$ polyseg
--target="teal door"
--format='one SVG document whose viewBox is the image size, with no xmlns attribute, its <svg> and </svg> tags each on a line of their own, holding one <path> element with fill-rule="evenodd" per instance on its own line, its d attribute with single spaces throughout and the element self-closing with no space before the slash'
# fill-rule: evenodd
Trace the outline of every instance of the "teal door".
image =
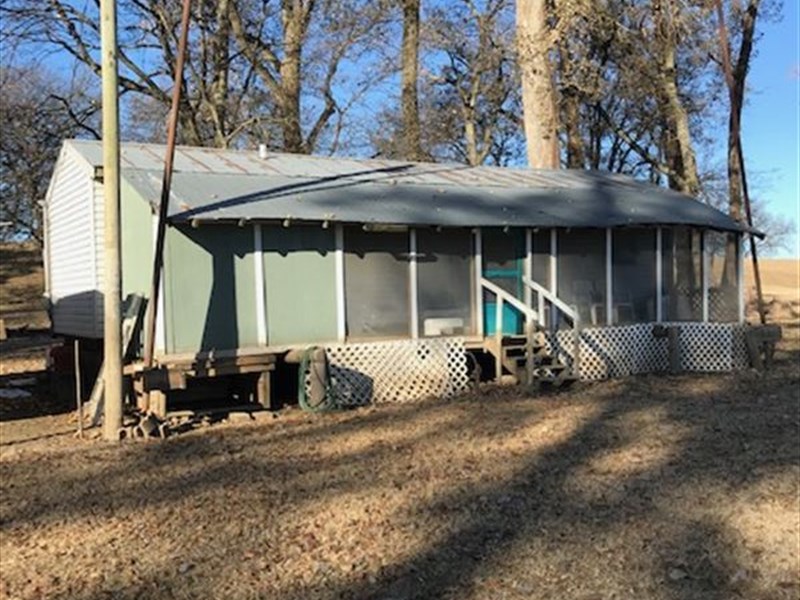
<svg viewBox="0 0 800 600">
<path fill-rule="evenodd" d="M 524 296 L 522 277 L 524 272 L 524 259 L 525 251 L 524 230 L 517 229 L 506 232 L 500 229 L 482 229 L 483 276 L 496 285 L 516 298 L 522 300 Z M 521 334 L 524 330 L 524 315 L 517 309 L 506 302 L 503 306 L 502 324 L 504 334 L 508 335 Z M 495 334 L 497 327 L 497 297 L 484 289 L 483 300 L 484 332 L 487 336 Z"/>
</svg>

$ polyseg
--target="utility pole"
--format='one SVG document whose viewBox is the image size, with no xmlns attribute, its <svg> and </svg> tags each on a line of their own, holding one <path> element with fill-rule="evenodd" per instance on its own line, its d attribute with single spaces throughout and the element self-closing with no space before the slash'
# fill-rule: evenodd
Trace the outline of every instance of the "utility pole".
<svg viewBox="0 0 800 600">
<path fill-rule="evenodd" d="M 103 435 L 106 440 L 118 440 L 118 432 L 122 424 L 122 351 L 121 328 L 121 266 L 120 255 L 119 128 L 116 0 L 100 0 L 102 72 L 102 125 L 104 212 L 104 421 Z"/>
</svg>

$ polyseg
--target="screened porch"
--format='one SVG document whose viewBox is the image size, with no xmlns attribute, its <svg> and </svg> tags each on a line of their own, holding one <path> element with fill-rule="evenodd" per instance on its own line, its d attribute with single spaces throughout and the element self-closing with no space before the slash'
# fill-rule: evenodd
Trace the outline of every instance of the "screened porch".
<svg viewBox="0 0 800 600">
<path fill-rule="evenodd" d="M 659 227 L 547 229 L 509 228 L 428 228 L 340 226 L 337 238 L 341 261 L 342 296 L 345 308 L 340 316 L 340 337 L 352 340 L 446 336 L 482 337 L 521 334 L 531 318 L 540 327 L 556 330 L 579 325 L 583 328 L 680 321 L 719 323 L 744 322 L 741 235 L 687 227 Z M 733 264 L 725 265 L 727 236 L 734 236 Z"/>
</svg>

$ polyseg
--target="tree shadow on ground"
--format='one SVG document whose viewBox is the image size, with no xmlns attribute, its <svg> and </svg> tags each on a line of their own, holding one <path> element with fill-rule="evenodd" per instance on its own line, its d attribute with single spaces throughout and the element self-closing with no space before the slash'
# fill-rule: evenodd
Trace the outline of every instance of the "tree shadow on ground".
<svg viewBox="0 0 800 600">
<path fill-rule="evenodd" d="M 103 598 L 113 589 L 114 597 L 204 597 L 224 589 L 230 597 L 329 598 L 588 598 L 592 597 L 707 598 L 796 597 L 795 580 L 764 582 L 745 561 L 749 553 L 765 550 L 749 546 L 713 505 L 728 495 L 739 497 L 766 479 L 799 468 L 800 460 L 797 388 L 800 383 L 800 352 L 780 353 L 774 372 L 711 376 L 640 377 L 600 384 L 548 398 L 516 399 L 510 394 L 382 408 L 346 415 L 304 418 L 266 431 L 260 427 L 213 431 L 162 444 L 95 451 L 97 470 L 70 469 L 74 451 L 55 456 L 47 482 L 60 493 L 49 496 L 38 491 L 42 479 L 25 475 L 33 466 L 26 460 L 0 462 L 0 480 L 16 484 L 3 490 L 0 530 L 9 541 L 32 527 L 57 527 L 60 523 L 162 510 L 194 498 L 200 504 L 192 519 L 206 519 L 207 530 L 198 541 L 223 548 L 229 559 L 220 563 L 209 558 L 200 579 L 190 579 L 167 553 L 136 580 L 112 587 L 92 585 L 62 593 L 63 597 Z M 319 517 L 330 503 L 374 493 L 408 495 L 408 503 L 395 503 L 385 521 L 397 537 L 418 526 L 431 529 L 423 544 L 370 570 L 330 570 L 321 567 L 301 578 L 270 581 L 295 542 L 302 543 L 306 523 Z M 269 535 L 285 542 L 262 567 L 262 578 L 234 587 L 242 575 L 241 555 L 250 544 L 262 544 Z M 432 469 L 428 454 L 441 450 L 454 464 L 439 466 L 447 476 L 444 486 L 428 496 L 420 486 Z M 570 429 L 536 429 L 562 414 L 580 413 Z M 294 559 L 322 565 L 323 548 L 310 547 Z M 243 522 L 233 533 L 227 528 L 226 515 Z M 508 449 L 503 444 L 515 435 L 523 446 Z M 248 530 L 261 520 L 268 534 Z M 226 505 L 212 499 L 224 489 Z M 297 535 L 277 529 L 289 522 Z M 254 515 L 239 512 L 247 504 Z M 106 455 L 118 457 L 110 467 Z M 536 449 L 524 451 L 528 440 Z"/>
</svg>

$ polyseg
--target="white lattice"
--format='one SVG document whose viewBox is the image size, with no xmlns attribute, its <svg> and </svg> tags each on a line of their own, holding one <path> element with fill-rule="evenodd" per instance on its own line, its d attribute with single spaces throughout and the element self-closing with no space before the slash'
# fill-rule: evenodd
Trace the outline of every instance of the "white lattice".
<svg viewBox="0 0 800 600">
<path fill-rule="evenodd" d="M 435 338 L 420 340 L 408 340 L 341 345 L 326 347 L 331 374 L 339 401 L 345 405 L 361 405 L 373 402 L 399 402 L 419 399 L 430 396 L 447 397 L 465 391 L 469 385 L 466 351 L 462 338 Z"/>
<path fill-rule="evenodd" d="M 582 379 L 592 380 L 644 373 L 664 371 L 669 369 L 668 343 L 666 338 L 653 336 L 653 324 L 637 324 L 633 325 L 585 329 L 581 331 L 580 354 L 580 375 Z M 662 325 L 680 327 L 679 348 L 682 369 L 688 371 L 727 371 L 748 366 L 748 361 L 744 338 L 744 327 L 738 324 L 718 323 L 681 322 Z M 565 330 L 547 334 L 548 349 L 566 363 L 571 365 L 574 350 L 573 335 L 571 331 Z"/>
</svg>

